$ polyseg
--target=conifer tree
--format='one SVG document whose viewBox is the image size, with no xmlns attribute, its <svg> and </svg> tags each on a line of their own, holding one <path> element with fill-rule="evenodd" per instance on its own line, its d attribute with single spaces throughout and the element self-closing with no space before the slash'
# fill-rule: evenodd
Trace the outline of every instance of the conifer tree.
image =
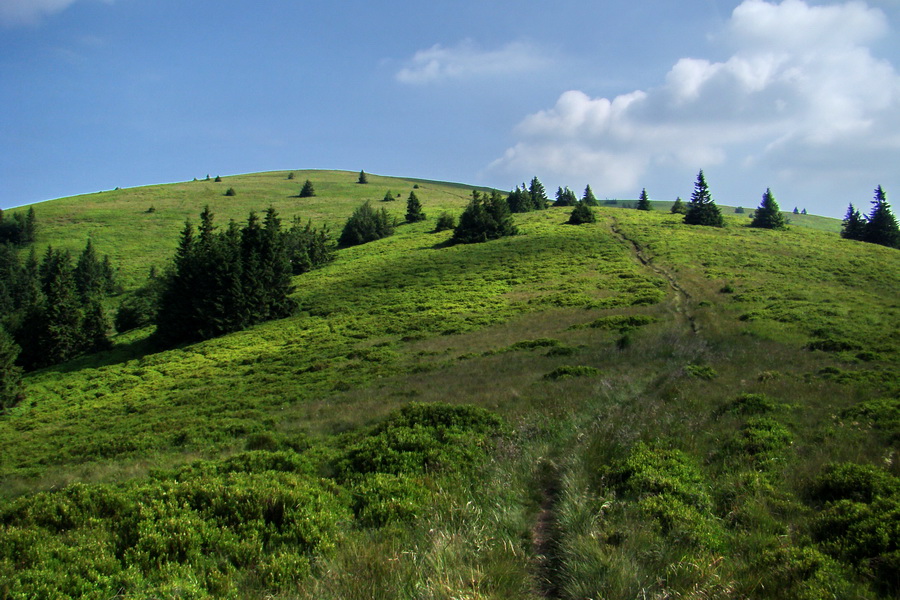
<svg viewBox="0 0 900 600">
<path fill-rule="evenodd" d="M 694 190 L 684 218 L 684 223 L 688 224 L 720 227 L 724 227 L 724 219 L 719 209 L 711 197 L 707 183 L 702 170 L 701 170 L 698 175 Z"/>
<path fill-rule="evenodd" d="M 110 328 L 110 323 L 105 311 L 100 300 L 96 295 L 88 299 L 84 309 L 84 317 L 82 323 L 82 337 L 84 346 L 83 349 L 88 352 L 96 352 L 110 349 L 113 346 L 108 337 Z"/>
<path fill-rule="evenodd" d="M 866 225 L 865 219 L 857 209 L 856 210 L 851 202 L 842 223 L 841 237 L 847 239 L 863 241 L 865 235 Z"/>
<path fill-rule="evenodd" d="M 74 270 L 75 284 L 80 298 L 85 302 L 90 298 L 102 294 L 105 287 L 105 284 L 101 266 L 93 246 L 92 240 L 89 237 L 84 249 L 78 259 Z"/>
<path fill-rule="evenodd" d="M 22 383 L 22 369 L 15 364 L 20 351 L 19 347 L 1 325 L 0 328 L 0 412 L 4 412 L 24 400 L 24 389 Z"/>
<path fill-rule="evenodd" d="M 314 187 L 311 181 L 307 179 L 299 193 L 298 197 L 303 198 L 307 198 L 316 196 L 315 192 Z"/>
<path fill-rule="evenodd" d="M 367 184 L 368 182 L 367 175 L 362 169 L 359 174 L 357 183 L 360 184 Z"/>
<path fill-rule="evenodd" d="M 455 243 L 477 243 L 517 234 L 517 229 L 513 222 L 511 212 L 506 201 L 497 191 L 493 191 L 489 197 L 484 197 L 477 191 L 473 191 L 472 200 L 460 217 L 451 241 Z"/>
<path fill-rule="evenodd" d="M 556 200 L 553 205 L 554 207 L 571 206 L 575 206 L 578 201 L 574 193 L 567 187 L 563 188 L 559 187 L 556 194 Z"/>
<path fill-rule="evenodd" d="M 408 198 L 407 202 L 406 221 L 409 223 L 414 223 L 420 221 L 425 220 L 426 216 L 422 210 L 421 204 L 414 191 L 411 191 Z"/>
<path fill-rule="evenodd" d="M 346 247 L 361 244 L 392 235 L 394 231 L 394 221 L 388 214 L 385 208 L 375 211 L 368 201 L 354 211 L 345 224 L 338 242 L 340 247 Z"/>
<path fill-rule="evenodd" d="M 544 210 L 549 204 L 549 200 L 547 196 L 546 191 L 543 185 L 535 175 L 532 180 L 528 189 L 531 201 L 531 205 L 534 210 Z"/>
<path fill-rule="evenodd" d="M 596 217 L 590 206 L 583 200 L 576 204 L 571 213 L 568 223 L 575 225 L 587 223 L 592 223 L 596 222 Z"/>
<path fill-rule="evenodd" d="M 395 198 L 391 190 L 387 190 L 382 200 L 384 202 L 390 202 L 395 201 Z"/>
<path fill-rule="evenodd" d="M 758 228 L 779 229 L 784 229 L 786 225 L 784 217 L 781 212 L 778 203 L 768 187 L 762 198 L 761 204 L 756 210 L 750 226 Z"/>
<path fill-rule="evenodd" d="M 584 192 L 581 202 L 589 207 L 594 207 L 600 205 L 592 190 L 590 185 L 587 185 Z"/>
<path fill-rule="evenodd" d="M 512 213 L 521 213 L 528 212 L 534 209 L 531 199 L 531 195 L 524 186 L 521 190 L 517 185 L 515 190 L 510 192 L 507 197 L 507 203 Z"/>
<path fill-rule="evenodd" d="M 637 210 L 648 211 L 652 211 L 652 206 L 645 188 L 643 188 L 639 200 L 636 207 Z"/>
<path fill-rule="evenodd" d="M 863 241 L 900 249 L 900 229 L 887 201 L 885 192 L 879 184 L 875 191 L 875 197 L 872 202 L 873 206 L 864 228 Z"/>
<path fill-rule="evenodd" d="M 447 212 L 444 212 L 438 217 L 434 231 L 435 233 L 447 230 L 454 229 L 456 226 L 456 220 L 454 216 Z"/>
<path fill-rule="evenodd" d="M 683 215 L 687 213 L 687 206 L 680 197 L 677 197 L 670 210 L 670 214 L 681 214 Z"/>
</svg>

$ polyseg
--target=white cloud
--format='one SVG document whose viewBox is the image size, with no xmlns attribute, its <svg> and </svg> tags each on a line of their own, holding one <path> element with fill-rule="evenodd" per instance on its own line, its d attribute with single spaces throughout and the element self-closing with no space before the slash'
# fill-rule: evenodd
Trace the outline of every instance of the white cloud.
<svg viewBox="0 0 900 600">
<path fill-rule="evenodd" d="M 416 52 L 405 67 L 398 71 L 395 76 L 398 81 L 408 84 L 427 84 L 476 77 L 497 76 L 532 71 L 545 67 L 551 63 L 538 49 L 528 44 L 520 42 L 509 43 L 496 50 L 483 50 L 470 40 L 465 40 L 454 47 L 444 47 L 437 44 L 428 49 Z"/>
<path fill-rule="evenodd" d="M 0 0 L 0 22 L 7 26 L 28 25 L 37 23 L 44 17 L 62 11 L 78 0 Z M 113 0 L 103 0 L 109 3 Z"/>
<path fill-rule="evenodd" d="M 722 35 L 712 38 L 732 49 L 730 59 L 718 63 L 692 57 L 678 60 L 658 87 L 608 98 L 592 98 L 578 90 L 563 93 L 554 107 L 526 117 L 514 131 L 519 141 L 488 168 L 518 177 L 538 172 L 569 180 L 589 181 L 605 193 L 633 192 L 651 168 L 695 169 L 719 164 L 728 169 L 756 168 L 799 177 L 824 163 L 858 169 L 888 169 L 900 150 L 900 77 L 892 64 L 874 57 L 867 45 L 889 32 L 885 14 L 860 2 L 813 7 L 800 0 L 785 0 L 779 4 L 761 0 L 746 0 L 735 9 Z"/>
</svg>

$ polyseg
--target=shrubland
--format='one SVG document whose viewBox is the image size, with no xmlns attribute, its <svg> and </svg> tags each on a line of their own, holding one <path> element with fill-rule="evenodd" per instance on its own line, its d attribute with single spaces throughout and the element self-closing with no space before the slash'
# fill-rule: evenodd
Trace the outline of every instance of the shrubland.
<svg viewBox="0 0 900 600">
<path fill-rule="evenodd" d="M 0 417 L 0 592 L 9 597 L 538 598 L 546 597 L 887 598 L 898 594 L 900 354 L 900 257 L 895 249 L 843 239 L 833 231 L 788 225 L 786 230 L 750 228 L 747 216 L 724 214 L 724 228 L 685 226 L 681 214 L 595 206 L 596 222 L 567 226 L 570 207 L 514 213 L 515 234 L 480 243 L 449 245 L 453 230 L 434 231 L 440 214 L 460 216 L 472 197 L 469 187 L 367 175 L 363 186 L 354 173 L 299 172 L 315 186 L 315 196 L 301 199 L 287 173 L 269 173 L 106 193 L 38 205 L 38 217 L 54 247 L 82 248 L 87 231 L 100 252 L 111 254 L 129 295 L 141 285 L 151 265 L 166 268 L 185 218 L 209 203 L 218 217 L 239 219 L 272 206 L 286 219 L 298 216 L 337 231 L 361 203 L 413 186 L 426 220 L 397 226 L 392 236 L 341 249 L 333 261 L 293 278 L 295 315 L 197 343 L 160 351 L 150 343 L 151 326 L 114 336 L 112 349 L 24 375 L 24 400 Z M 400 220 L 403 207 L 389 204 L 388 214 Z M 138 230 L 123 229 L 133 219 L 145 219 Z"/>
</svg>

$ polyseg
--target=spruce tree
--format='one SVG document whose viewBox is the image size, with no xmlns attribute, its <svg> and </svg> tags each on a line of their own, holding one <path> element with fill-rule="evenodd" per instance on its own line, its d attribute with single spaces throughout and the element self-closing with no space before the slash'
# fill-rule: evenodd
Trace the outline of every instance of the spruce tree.
<svg viewBox="0 0 900 600">
<path fill-rule="evenodd" d="M 894 248 L 900 248 L 900 229 L 887 201 L 885 192 L 879 184 L 875 191 L 875 198 L 872 202 L 873 206 L 864 228 L 863 241 L 877 244 Z"/>
<path fill-rule="evenodd" d="M 652 211 L 652 206 L 645 188 L 643 188 L 639 200 L 636 207 L 637 210 L 648 211 Z"/>
<path fill-rule="evenodd" d="M 484 197 L 477 191 L 473 191 L 472 200 L 460 217 L 451 239 L 452 243 L 477 243 L 517 234 L 517 229 L 513 222 L 511 212 L 505 199 L 498 192 L 493 191 L 490 197 Z"/>
<path fill-rule="evenodd" d="M 24 400 L 24 389 L 22 383 L 22 369 L 15 364 L 21 349 L 1 325 L 0 327 L 0 412 L 4 412 Z"/>
<path fill-rule="evenodd" d="M 456 220 L 454 216 L 447 212 L 443 212 L 438 218 L 435 227 L 434 231 L 435 233 L 447 230 L 454 229 L 456 226 Z"/>
<path fill-rule="evenodd" d="M 865 235 L 866 225 L 865 219 L 857 209 L 850 203 L 846 214 L 843 220 L 842 225 L 841 237 L 848 239 L 862 241 Z"/>
<path fill-rule="evenodd" d="M 670 214 L 680 214 L 684 215 L 687 211 L 687 206 L 680 197 L 677 197 L 670 210 Z"/>
<path fill-rule="evenodd" d="M 684 223 L 688 224 L 720 227 L 724 227 L 724 219 L 718 207 L 712 199 L 709 189 L 702 170 L 701 170 L 698 175 L 694 190 L 684 218 Z"/>
<path fill-rule="evenodd" d="M 778 203 L 768 187 L 766 191 L 763 195 L 761 203 L 756 210 L 750 226 L 758 228 L 779 229 L 784 229 L 786 225 L 784 217 L 781 212 Z"/>
<path fill-rule="evenodd" d="M 359 174 L 357 183 L 360 184 L 367 184 L 368 182 L 367 175 L 362 169 Z"/>
<path fill-rule="evenodd" d="M 589 207 L 594 207 L 600 205 L 592 190 L 590 185 L 587 185 L 584 192 L 581 202 Z"/>
<path fill-rule="evenodd" d="M 576 204 L 571 213 L 568 222 L 570 224 L 577 225 L 587 223 L 592 223 L 596 222 L 596 217 L 592 209 L 583 199 Z"/>
<path fill-rule="evenodd" d="M 75 285 L 82 302 L 86 302 L 88 298 L 103 294 L 105 283 L 100 261 L 98 259 L 90 238 L 88 238 L 84 249 L 78 259 L 74 271 Z"/>
<path fill-rule="evenodd" d="M 578 201 L 574 193 L 567 187 L 563 188 L 559 187 L 556 194 L 556 200 L 552 206 L 556 207 L 575 206 Z"/>
<path fill-rule="evenodd" d="M 515 190 L 510 192 L 507 197 L 507 203 L 512 213 L 522 213 L 534 210 L 534 206 L 532 205 L 531 196 L 523 184 L 523 188 L 521 190 L 518 185 Z"/>
<path fill-rule="evenodd" d="M 422 210 L 421 204 L 414 191 L 411 191 L 407 200 L 406 223 L 414 223 L 420 221 L 425 220 L 426 216 Z"/>
<path fill-rule="evenodd" d="M 384 202 L 390 202 L 395 201 L 395 198 L 391 190 L 387 190 L 382 200 Z"/>
<path fill-rule="evenodd" d="M 307 179 L 297 197 L 305 198 L 314 197 L 316 194 L 312 182 L 308 179 Z"/>
<path fill-rule="evenodd" d="M 543 185 L 535 175 L 532 180 L 528 189 L 531 201 L 531 205 L 534 210 L 544 210 L 549 204 L 549 200 L 547 196 L 546 191 Z"/>
<path fill-rule="evenodd" d="M 378 210 L 372 208 L 368 201 L 355 210 L 345 224 L 338 241 L 339 247 L 345 247 L 357 245 L 383 238 L 393 234 L 394 230 L 394 221 L 388 214 L 385 208 Z"/>
</svg>

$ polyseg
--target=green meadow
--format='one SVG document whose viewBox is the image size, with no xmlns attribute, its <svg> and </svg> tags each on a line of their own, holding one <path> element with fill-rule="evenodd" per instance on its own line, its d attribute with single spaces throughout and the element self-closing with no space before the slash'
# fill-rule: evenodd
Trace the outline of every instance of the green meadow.
<svg viewBox="0 0 900 600">
<path fill-rule="evenodd" d="M 403 221 L 407 197 L 414 189 L 428 219 L 398 226 L 391 237 L 338 251 L 336 261 L 294 278 L 297 314 L 215 339 L 159 352 L 148 340 L 153 328 L 116 334 L 113 349 L 27 374 L 25 401 L 0 416 L 0 597 L 5 598 L 794 598 L 892 598 L 900 591 L 900 255 L 896 249 L 840 239 L 838 220 L 795 214 L 787 231 L 750 230 L 747 215 L 725 210 L 725 229 L 683 225 L 679 215 L 600 204 L 595 224 L 567 226 L 568 208 L 513 215 L 520 234 L 480 244 L 448 245 L 452 231 L 432 232 L 442 211 L 458 216 L 471 198 L 471 186 L 372 175 L 360 186 L 355 172 L 299 171 L 252 174 L 97 193 L 36 204 L 39 250 L 48 244 L 78 252 L 88 239 L 119 268 L 125 292 L 110 301 L 109 310 L 171 261 L 183 224 L 209 205 L 220 227 L 274 207 L 286 224 L 296 216 L 339 233 L 346 218 L 366 199 Z M 296 197 L 308 178 L 317 196 Z"/>
</svg>

